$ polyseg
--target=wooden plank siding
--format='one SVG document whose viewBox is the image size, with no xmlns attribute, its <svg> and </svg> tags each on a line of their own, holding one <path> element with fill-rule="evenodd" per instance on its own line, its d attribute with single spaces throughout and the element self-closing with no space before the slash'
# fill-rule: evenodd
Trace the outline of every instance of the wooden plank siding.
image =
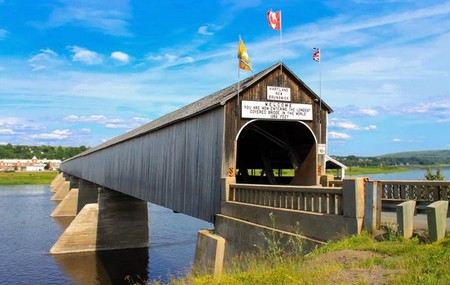
<svg viewBox="0 0 450 285">
<path fill-rule="evenodd" d="M 221 167 L 223 144 L 223 106 L 211 111 L 145 135 L 120 143 L 85 156 L 65 162 L 63 171 L 78 177 L 106 187 L 174 210 L 207 221 L 212 221 L 213 215 L 219 212 L 221 188 Z"/>
</svg>

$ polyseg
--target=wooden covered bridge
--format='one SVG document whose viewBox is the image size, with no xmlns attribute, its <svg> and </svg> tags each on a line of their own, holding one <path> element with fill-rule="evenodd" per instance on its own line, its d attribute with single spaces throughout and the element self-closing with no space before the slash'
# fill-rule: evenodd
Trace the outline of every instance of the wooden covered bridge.
<svg viewBox="0 0 450 285">
<path fill-rule="evenodd" d="M 98 241 L 102 212 L 116 207 L 122 216 L 140 207 L 138 201 L 150 202 L 197 218 L 215 223 L 216 233 L 228 242 L 231 248 L 242 249 L 238 244 L 250 244 L 238 240 L 249 231 L 244 227 L 255 226 L 255 233 L 269 226 L 268 213 L 278 211 L 280 230 L 293 232 L 295 222 L 301 222 L 306 239 L 319 243 L 343 233 L 354 233 L 360 231 L 363 217 L 361 205 L 364 184 L 358 180 L 341 181 L 331 188 L 325 171 L 327 132 L 327 116 L 333 110 L 285 65 L 278 63 L 248 78 L 140 127 L 108 141 L 62 163 L 61 169 L 67 179 L 71 178 L 73 188 L 78 190 L 78 200 L 85 204 L 98 203 L 96 223 L 97 246 L 86 246 L 87 250 L 97 250 L 102 249 Z M 83 205 L 78 205 L 76 212 L 80 213 L 52 249 L 53 253 L 67 252 L 68 244 L 77 244 L 76 237 L 81 235 L 85 221 L 80 221 Z M 110 227 L 113 219 L 118 214 L 110 214 L 107 219 Z M 131 214 L 130 219 L 135 220 L 144 213 Z M 141 245 L 148 241 L 148 237 L 135 243 Z M 90 198 L 82 198 L 83 193 L 90 193 Z M 127 197 L 114 203 L 120 195 Z M 216 242 L 221 238 L 216 236 L 211 239 Z M 125 201 L 133 201 L 128 208 Z M 84 251 L 77 246 L 74 251 Z"/>
</svg>

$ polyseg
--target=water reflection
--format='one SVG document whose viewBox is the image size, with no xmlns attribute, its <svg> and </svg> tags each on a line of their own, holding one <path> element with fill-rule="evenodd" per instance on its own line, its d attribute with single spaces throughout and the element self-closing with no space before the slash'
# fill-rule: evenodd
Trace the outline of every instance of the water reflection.
<svg viewBox="0 0 450 285">
<path fill-rule="evenodd" d="M 69 254 L 53 255 L 53 257 L 75 284 L 131 284 L 125 278 L 129 276 L 136 281 L 148 279 L 148 267 L 149 253 L 148 248 L 140 248 L 138 249 L 113 250 L 74 254 Z"/>
</svg>

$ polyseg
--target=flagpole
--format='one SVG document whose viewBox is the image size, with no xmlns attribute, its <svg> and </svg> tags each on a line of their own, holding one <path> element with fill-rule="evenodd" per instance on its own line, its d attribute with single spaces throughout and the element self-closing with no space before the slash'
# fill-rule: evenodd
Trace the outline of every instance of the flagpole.
<svg viewBox="0 0 450 285">
<path fill-rule="evenodd" d="M 281 85 L 284 86 L 283 84 L 282 69 L 282 65 L 283 67 L 282 62 L 282 14 L 280 9 L 280 64 L 281 62 L 280 69 L 280 73 Z"/>
<path fill-rule="evenodd" d="M 237 93 L 237 110 L 236 115 L 239 111 L 240 107 L 239 99 L 240 85 L 240 59 L 238 59 L 238 76 Z M 239 34 L 239 44 L 241 41 L 241 37 Z"/>
<path fill-rule="evenodd" d="M 322 55 L 320 49 L 319 50 L 319 55 L 320 53 L 319 62 L 319 126 L 320 130 L 319 131 L 319 140 L 321 144 L 322 142 L 322 124 L 321 107 L 322 103 L 321 96 L 321 63 Z"/>
</svg>

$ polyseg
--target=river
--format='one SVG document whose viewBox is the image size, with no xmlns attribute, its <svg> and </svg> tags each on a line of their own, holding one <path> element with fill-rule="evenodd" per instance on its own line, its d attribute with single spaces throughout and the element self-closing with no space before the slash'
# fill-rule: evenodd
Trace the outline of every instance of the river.
<svg viewBox="0 0 450 285">
<path fill-rule="evenodd" d="M 157 280 L 166 281 L 173 275 L 183 275 L 190 270 L 194 256 L 198 229 L 213 228 L 212 224 L 181 214 L 177 214 L 168 209 L 149 204 L 149 217 L 150 247 L 146 249 L 111 251 L 92 253 L 53 256 L 48 253 L 52 246 L 70 222 L 70 219 L 53 218 L 49 217 L 57 204 L 49 199 L 53 196 L 48 185 L 23 185 L 19 186 L 0 186 L 0 284 L 131 284 L 124 279 L 128 274 L 135 280 Z"/>
<path fill-rule="evenodd" d="M 359 177 L 367 177 L 371 180 L 424 180 L 425 172 L 426 174 L 426 169 L 411 169 L 413 170 L 403 172 L 385 173 L 374 174 L 356 175 Z M 446 167 L 447 168 L 441 168 L 441 173 L 445 178 L 446 180 L 450 180 L 450 168 Z M 436 174 L 436 169 L 431 168 L 432 172 Z"/>
</svg>

